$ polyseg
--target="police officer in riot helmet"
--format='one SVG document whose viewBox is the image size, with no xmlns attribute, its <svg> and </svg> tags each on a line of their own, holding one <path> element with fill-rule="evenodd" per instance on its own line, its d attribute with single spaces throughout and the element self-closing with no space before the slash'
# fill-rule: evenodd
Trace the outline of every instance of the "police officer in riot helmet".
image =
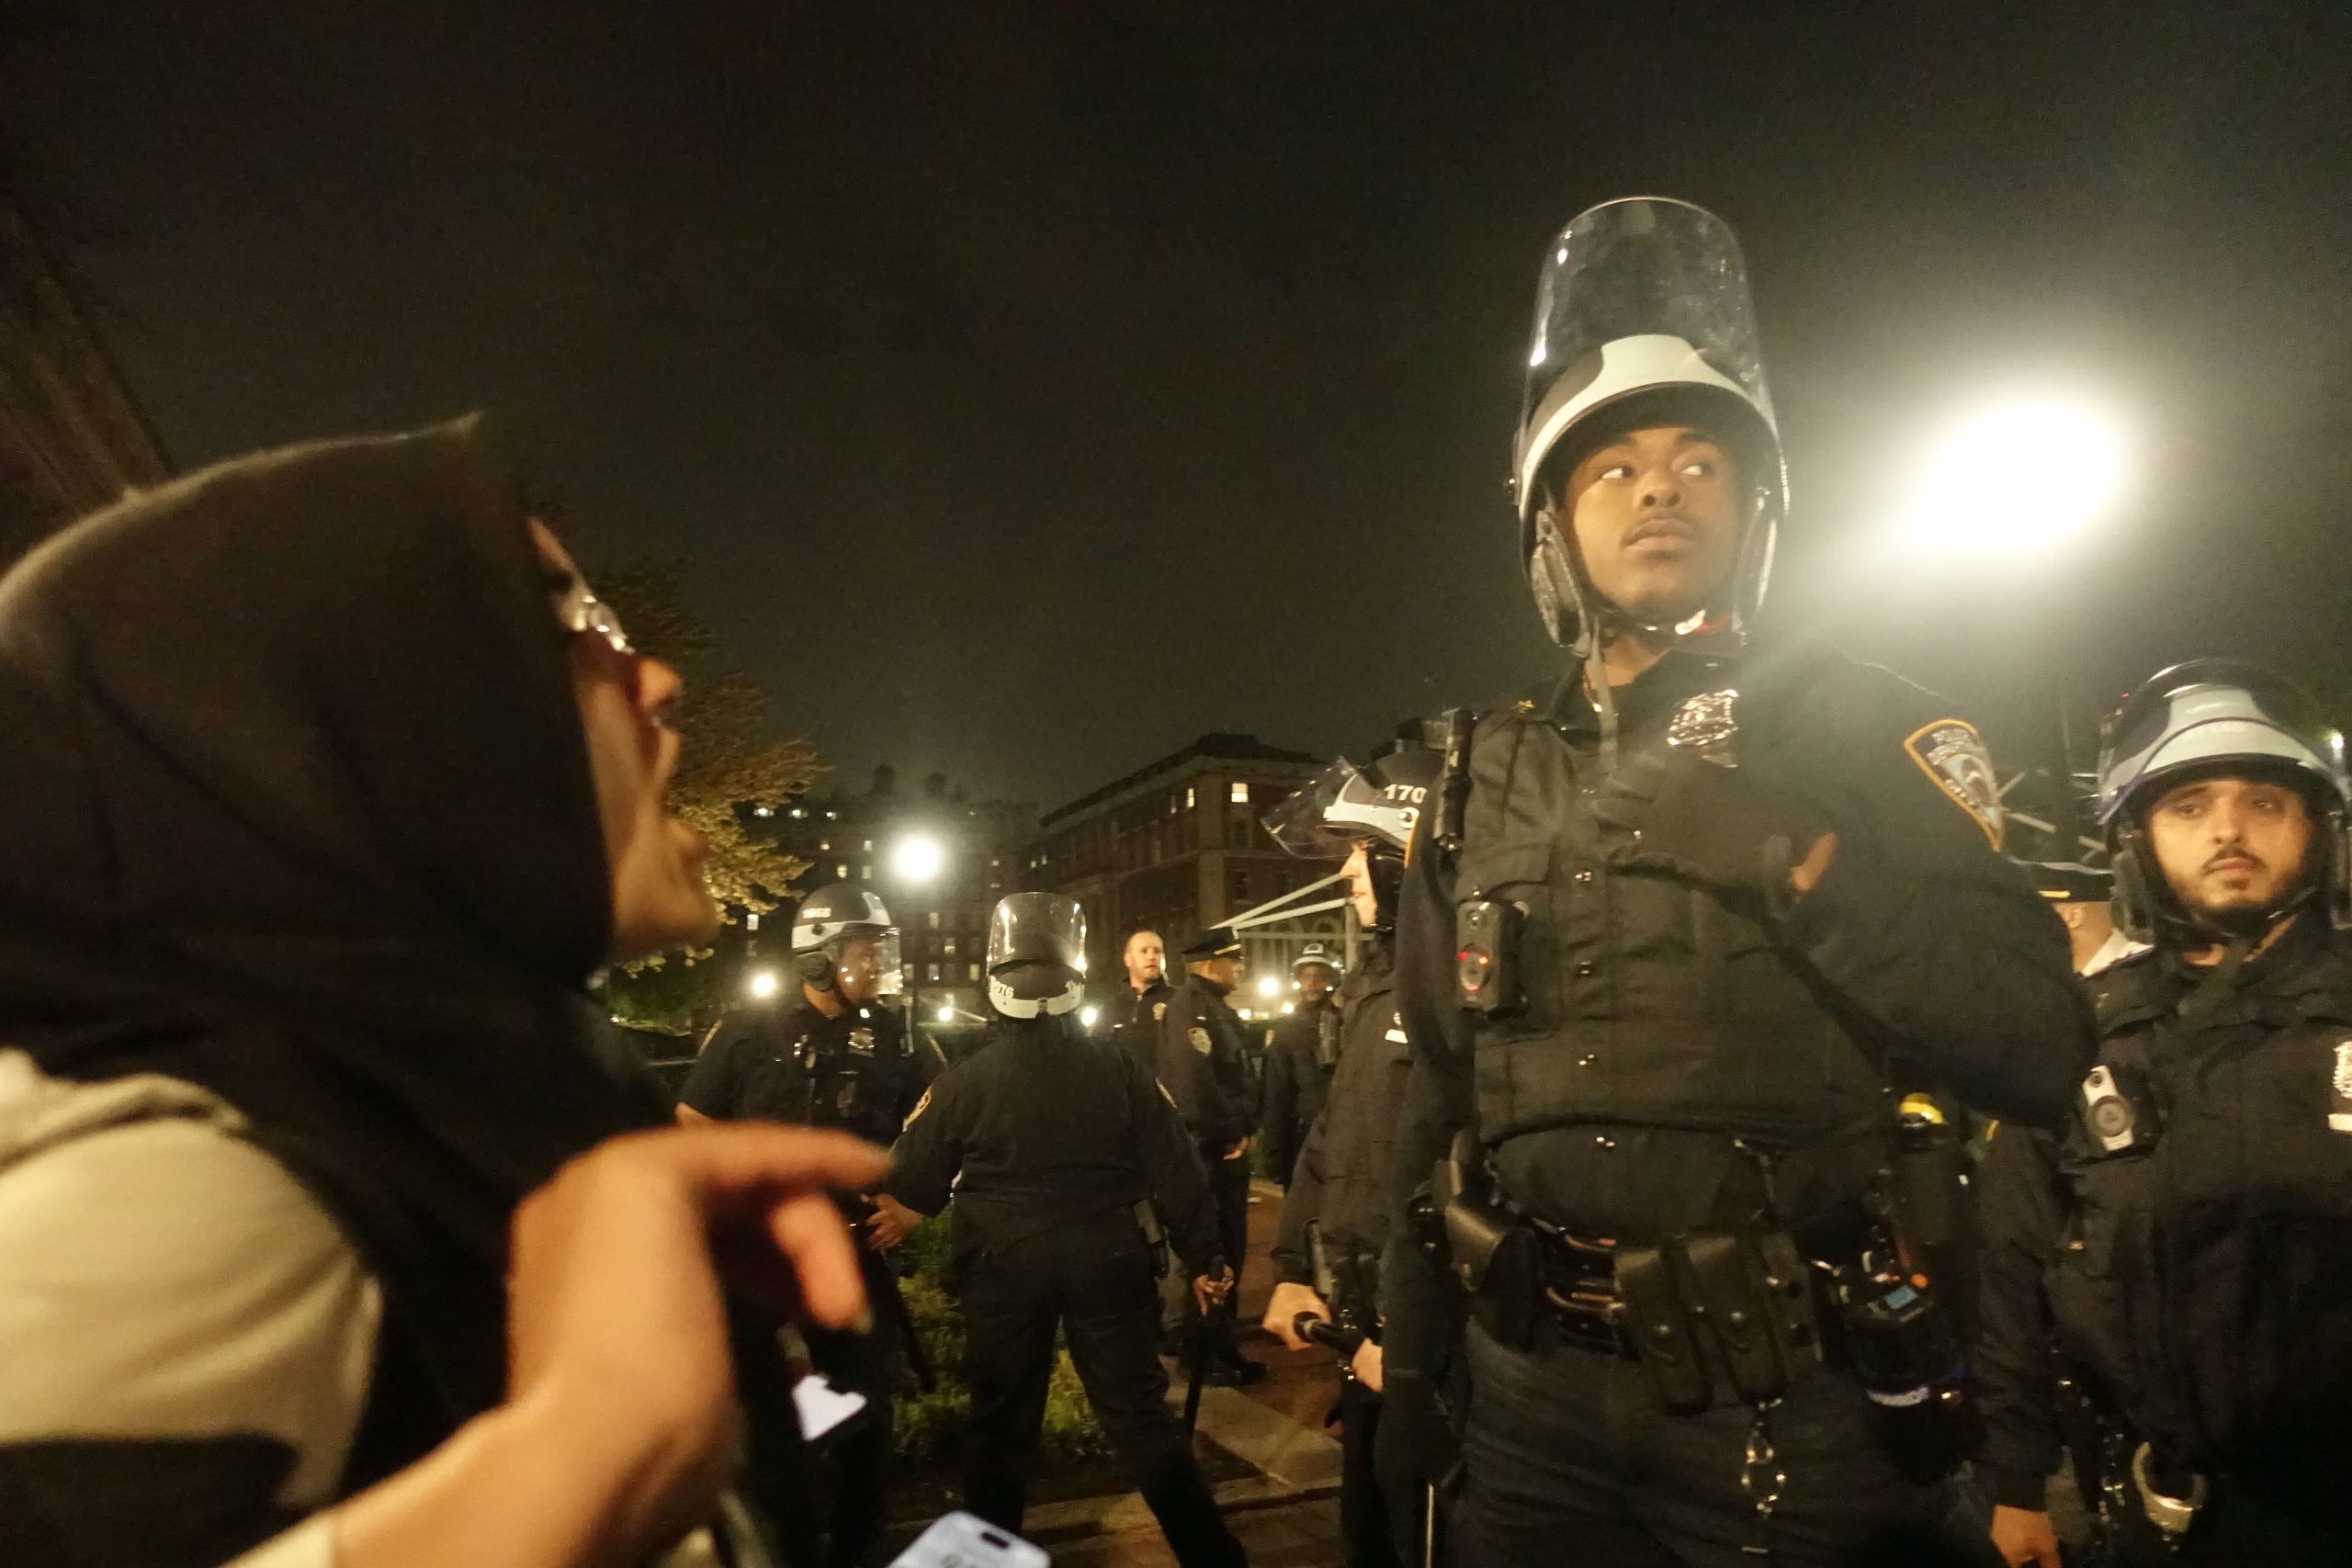
<svg viewBox="0 0 2352 1568">
<path fill-rule="evenodd" d="M 1193 1134 L 1216 1204 L 1222 1250 L 1239 1274 L 1247 1250 L 1250 1163 L 1257 1111 L 1240 1021 L 1226 1000 L 1240 978 L 1241 944 L 1229 927 L 1214 927 L 1198 934 L 1182 949 L 1189 973 L 1170 1001 L 1159 1034 L 1158 1074 Z M 1242 1354 L 1234 1321 L 1234 1296 L 1196 1327 L 1205 1339 L 1209 1382 L 1240 1387 L 1263 1379 L 1265 1367 Z"/>
<path fill-rule="evenodd" d="M 1570 662 L 1557 689 L 1448 724 L 1448 772 L 1404 868 L 1396 983 L 1416 1065 L 1398 1160 L 1407 1229 L 1393 1230 L 1384 1269 L 1382 1465 L 1393 1483 L 1456 1485 L 1464 1559 L 1492 1568 L 1555 1562 L 1566 1542 L 1604 1562 L 1824 1563 L 1908 1549 L 1951 1508 L 1950 1477 L 1974 1438 L 1960 1344 L 1965 1248 L 1955 1245 L 1956 1122 L 1897 1113 L 1895 1089 L 1945 1089 L 1993 1114 L 2055 1124 L 2088 1051 L 2064 931 L 1998 847 L 2004 827 L 1990 762 L 1974 728 L 1931 694 L 1809 640 L 1754 633 L 1787 490 L 1736 242 L 1717 218 L 1682 202 L 1609 202 L 1571 221 L 1545 258 L 1513 474 L 1522 550 L 1539 613 Z M 1466 1372 L 1466 1410 L 1439 1392 Z"/>
<path fill-rule="evenodd" d="M 896 1000 L 901 987 L 897 931 L 880 899 L 854 884 L 837 884 L 811 894 L 796 911 L 790 936 L 797 998 L 782 1009 L 755 1009 L 729 1019 L 705 1047 L 681 1089 L 679 1120 L 760 1119 L 839 1128 L 887 1145 L 940 1067 L 937 1053 L 925 1043 L 910 1042 Z M 889 1336 L 812 1330 L 805 1335 L 810 1363 L 835 1385 L 865 1393 L 868 1406 L 826 1445 L 835 1470 L 827 1562 L 842 1565 L 863 1563 L 881 1538 L 894 1378 Z M 921 1218 L 883 1191 L 850 1201 L 868 1248 L 864 1258 L 869 1300 L 887 1304 L 899 1300 L 888 1253 Z"/>
<path fill-rule="evenodd" d="M 2352 808 L 2341 735 L 2299 691 L 2264 671 L 2230 660 L 2202 660 L 2165 670 L 2132 694 L 2110 727 L 2099 767 L 2099 813 L 2111 851 L 2118 928 L 2147 946 L 2094 976 L 2099 1048 L 2065 1125 L 2053 1135 L 1997 1128 L 1984 1163 L 1985 1325 L 1980 1355 L 1990 1437 L 1984 1457 L 1995 1482 L 1994 1540 L 2011 1564 L 2058 1562 L 2044 1490 L 2064 1439 L 2105 1547 L 2121 1562 L 2290 1564 L 2352 1562 L 2352 1520 L 2340 1495 L 2352 1456 Z"/>
<path fill-rule="evenodd" d="M 1329 1097 L 1307 1135 L 1284 1201 L 1272 1259 L 1279 1276 L 1262 1323 L 1292 1349 L 1303 1348 L 1302 1319 L 1321 1322 L 1315 1333 L 1341 1356 L 1342 1376 L 1338 1409 L 1342 1443 L 1341 1534 L 1350 1568 L 1395 1568 L 1398 1540 L 1416 1536 L 1417 1495 L 1394 1511 L 1384 1499 L 1374 1465 L 1382 1380 L 1377 1277 L 1394 1206 L 1395 1140 L 1411 1064 L 1394 995 L 1392 940 L 1403 858 L 1439 772 L 1440 757 L 1422 748 L 1392 752 L 1360 771 L 1342 759 L 1269 816 L 1268 830 L 1286 850 L 1314 857 L 1343 856 L 1351 900 L 1369 943 L 1340 990 L 1340 1042 Z"/>
<path fill-rule="evenodd" d="M 1138 1204 L 1155 1204 L 1201 1306 L 1212 1306 L 1229 1290 L 1233 1273 L 1220 1251 L 1216 1213 L 1190 1135 L 1153 1077 L 1116 1044 L 1088 1039 L 1073 1024 L 1084 978 L 1084 917 L 1074 899 L 1025 892 L 1001 899 L 991 917 L 987 959 L 989 998 L 1000 1017 L 984 1046 L 945 1071 L 917 1108 L 894 1151 L 888 1190 L 924 1213 L 953 1206 L 952 1247 L 965 1315 L 972 1411 L 965 1492 L 967 1507 L 1008 1529 L 1021 1527 L 1059 1327 L 1093 1409 L 1134 1474 L 1180 1563 L 1189 1568 L 1224 1568 L 1245 1562 L 1192 1457 L 1189 1435 L 1166 1405 L 1167 1377 L 1157 1354 L 1157 1248 L 1138 1221 Z"/>
<path fill-rule="evenodd" d="M 1275 1179 L 1286 1183 L 1307 1133 L 1323 1106 L 1339 1057 L 1340 1010 L 1331 994 L 1345 971 L 1335 953 L 1319 942 L 1308 943 L 1291 965 L 1295 997 L 1291 1009 L 1271 1028 L 1267 1048 L 1261 1124 Z"/>
</svg>

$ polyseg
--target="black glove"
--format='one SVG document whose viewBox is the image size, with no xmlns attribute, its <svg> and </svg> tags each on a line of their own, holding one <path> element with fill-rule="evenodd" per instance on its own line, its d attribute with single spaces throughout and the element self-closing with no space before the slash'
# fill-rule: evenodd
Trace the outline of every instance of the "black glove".
<svg viewBox="0 0 2352 1568">
<path fill-rule="evenodd" d="M 1788 875 L 1827 826 L 1801 798 L 1746 768 L 1724 767 L 1690 750 L 1656 746 L 1628 756 L 1594 793 L 1593 810 L 1602 822 L 1634 835 L 1627 859 L 1634 863 L 1653 863 L 1668 872 L 1717 888 L 1755 892 L 1774 904 L 1785 896 Z"/>
</svg>

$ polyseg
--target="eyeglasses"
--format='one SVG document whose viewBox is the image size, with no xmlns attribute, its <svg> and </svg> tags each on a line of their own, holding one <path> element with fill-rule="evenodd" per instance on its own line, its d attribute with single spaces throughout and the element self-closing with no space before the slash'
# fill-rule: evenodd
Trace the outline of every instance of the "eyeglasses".
<svg viewBox="0 0 2352 1568">
<path fill-rule="evenodd" d="M 571 633 L 596 636 L 616 653 L 633 656 L 636 652 L 614 610 L 594 595 L 583 580 L 574 573 L 564 586 L 555 607 L 557 622 Z"/>
</svg>

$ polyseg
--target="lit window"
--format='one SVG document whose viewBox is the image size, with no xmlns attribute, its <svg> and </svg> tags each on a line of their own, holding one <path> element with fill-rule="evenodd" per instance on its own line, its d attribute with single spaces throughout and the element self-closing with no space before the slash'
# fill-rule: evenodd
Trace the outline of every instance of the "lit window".
<svg viewBox="0 0 2352 1568">
<path fill-rule="evenodd" d="M 861 864 L 859 868 L 859 876 L 861 880 L 870 881 L 872 876 L 872 870 L 870 864 Z"/>
<path fill-rule="evenodd" d="M 763 818 L 771 818 L 774 814 L 773 807 L 764 805 L 754 807 L 754 815 Z"/>
<path fill-rule="evenodd" d="M 806 818 L 807 814 L 805 808 L 794 807 L 789 814 L 793 819 L 801 819 Z"/>
<path fill-rule="evenodd" d="M 870 839 L 863 841 L 863 850 L 869 852 L 873 850 L 873 842 Z"/>
<path fill-rule="evenodd" d="M 747 931 L 757 931 L 760 928 L 760 914 L 756 911 L 748 911 L 746 918 Z"/>
<path fill-rule="evenodd" d="M 942 969 L 940 964 L 933 963 L 926 965 L 928 981 L 934 983 L 940 982 L 942 978 Z"/>
<path fill-rule="evenodd" d="M 836 811 L 828 809 L 824 814 L 825 819 L 830 821 L 837 819 L 838 814 Z"/>
<path fill-rule="evenodd" d="M 943 943 L 944 955 L 951 958 L 956 955 L 956 939 L 952 935 L 944 938 Z"/>
<path fill-rule="evenodd" d="M 973 983 L 978 983 L 980 978 L 980 965 L 977 963 L 967 964 L 967 979 Z"/>
<path fill-rule="evenodd" d="M 934 909 L 928 912 L 928 924 L 930 928 L 935 930 L 939 928 L 940 922 L 940 912 Z"/>
<path fill-rule="evenodd" d="M 1247 805 L 1250 800 L 1250 786 L 1246 782 L 1235 781 L 1230 784 L 1229 803 Z"/>
<path fill-rule="evenodd" d="M 1196 802 L 1194 786 L 1187 785 L 1185 791 L 1184 803 L 1187 809 L 1194 808 Z"/>
<path fill-rule="evenodd" d="M 831 848 L 830 840 L 820 840 L 819 846 L 820 852 L 829 852 Z"/>
<path fill-rule="evenodd" d="M 847 881 L 849 874 L 849 867 L 845 864 L 836 864 L 834 871 L 836 880 Z"/>
</svg>

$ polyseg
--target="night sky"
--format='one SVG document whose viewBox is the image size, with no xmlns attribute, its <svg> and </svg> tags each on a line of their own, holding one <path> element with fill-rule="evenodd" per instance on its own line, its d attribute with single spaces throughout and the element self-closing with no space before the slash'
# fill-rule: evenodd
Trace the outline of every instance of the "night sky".
<svg viewBox="0 0 2352 1568">
<path fill-rule="evenodd" d="M 1553 231 L 1587 204 L 1627 193 L 1682 196 L 1728 218 L 1747 244 L 1795 498 L 1770 613 L 1937 686 L 1991 719 L 1996 749 L 2057 688 L 2090 700 L 2174 658 L 2253 652 L 2352 695 L 2352 12 L 2329 6 L 1200 4 L 674 4 L 9 6 L 7 130 L 112 236 L 84 255 L 127 368 L 182 466 L 277 442 L 489 411 L 529 472 L 567 496 L 592 559 L 681 557 L 724 646 L 849 779 L 882 760 L 1052 806 L 1217 728 L 1316 750 L 1360 749 L 1400 717 L 1526 683 L 1550 664 L 1519 572 L 1504 480 L 1537 264 Z M 2014 386 L 2074 389 L 2111 406 L 2134 433 L 2133 493 L 2107 530 L 2067 553 L 1999 570 L 1905 559 L 1874 545 L 1930 432 L 1958 406 Z"/>
</svg>

